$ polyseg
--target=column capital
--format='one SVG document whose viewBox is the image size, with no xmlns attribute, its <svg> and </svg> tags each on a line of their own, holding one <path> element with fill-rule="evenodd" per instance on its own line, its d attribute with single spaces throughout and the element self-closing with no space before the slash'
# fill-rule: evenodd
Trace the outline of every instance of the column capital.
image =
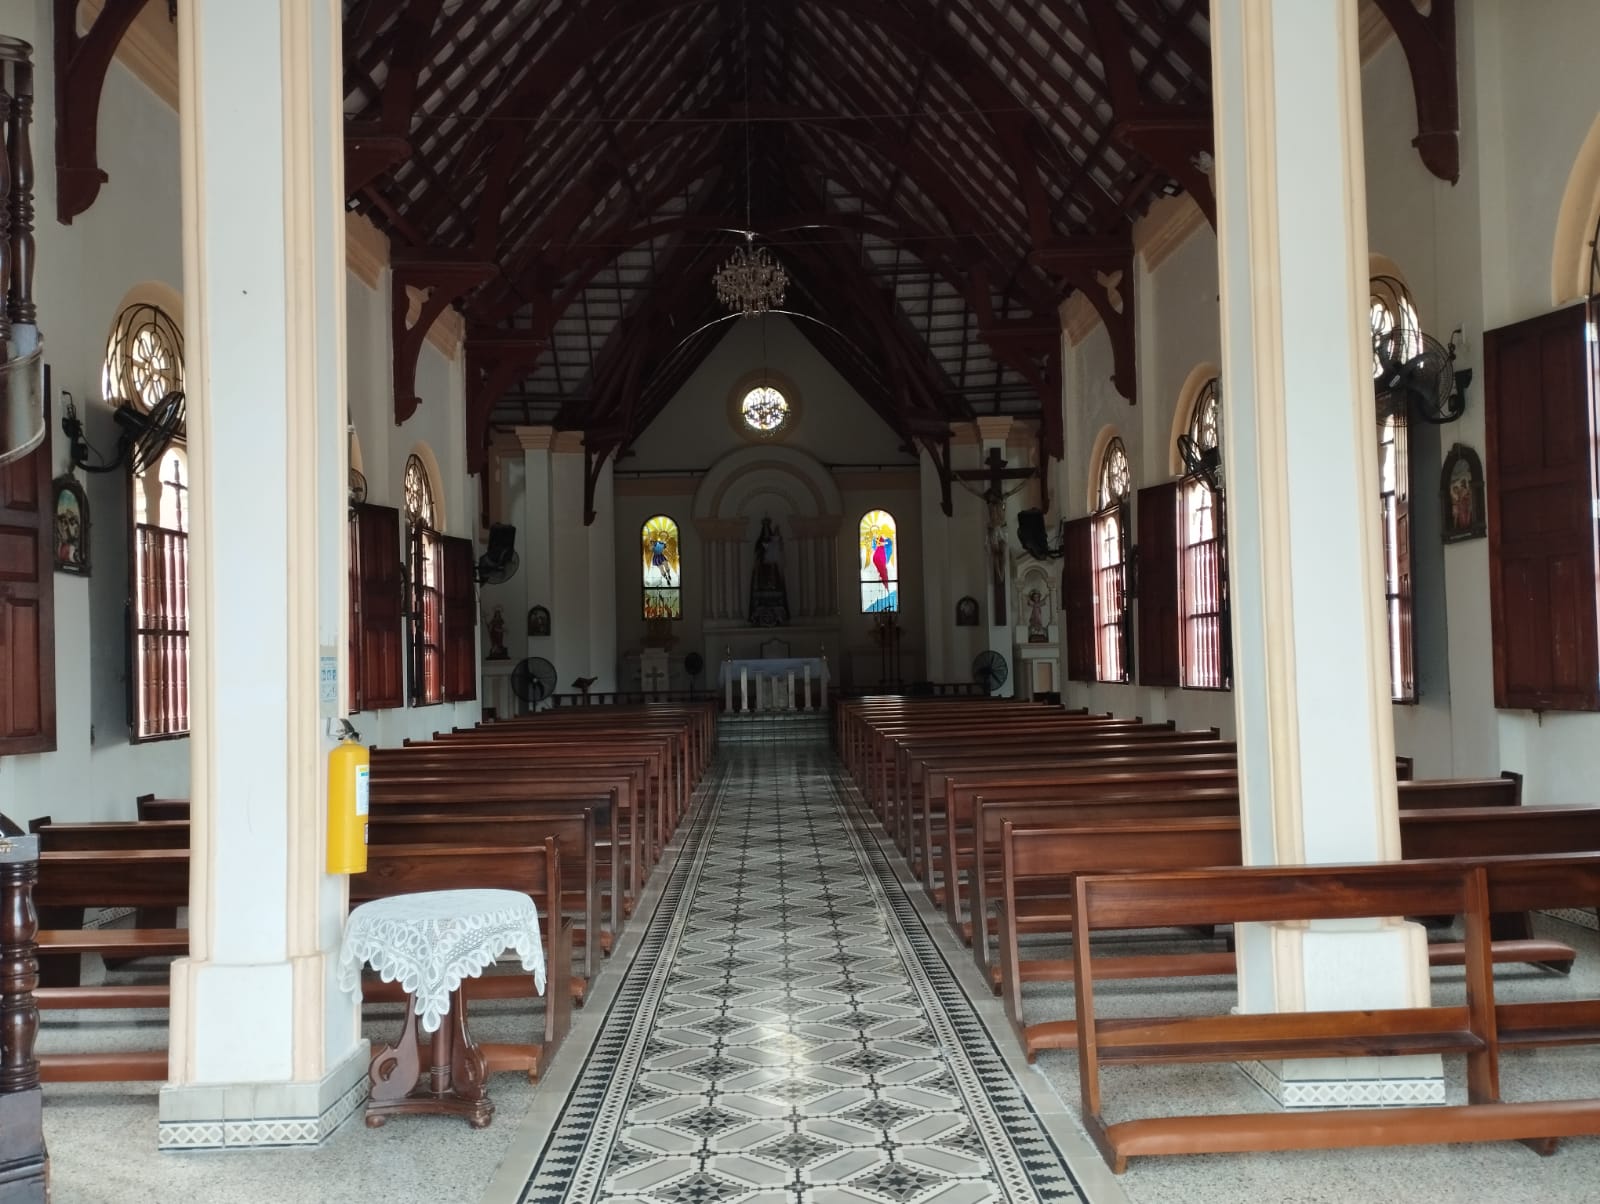
<svg viewBox="0 0 1600 1204">
<path fill-rule="evenodd" d="M 986 444 L 992 442 L 1004 444 L 1012 428 L 1013 420 L 1010 416 L 1003 415 L 979 416 L 976 421 L 980 440 Z"/>
<path fill-rule="evenodd" d="M 747 519 L 709 518 L 694 518 L 693 524 L 697 532 L 704 538 L 710 540 L 742 540 L 747 527 Z"/>
<path fill-rule="evenodd" d="M 546 425 L 536 426 L 517 426 L 509 433 L 523 451 L 547 451 L 552 450 L 557 433 L 554 427 Z"/>
</svg>

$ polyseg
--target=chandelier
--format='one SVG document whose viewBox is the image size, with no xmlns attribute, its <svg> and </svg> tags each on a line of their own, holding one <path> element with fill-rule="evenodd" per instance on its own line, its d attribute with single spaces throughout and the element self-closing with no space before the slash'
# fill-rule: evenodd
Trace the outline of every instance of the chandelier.
<svg viewBox="0 0 1600 1204">
<path fill-rule="evenodd" d="M 754 232 L 745 232 L 746 244 L 737 248 L 729 259 L 713 276 L 718 299 L 732 311 L 746 317 L 782 306 L 788 281 L 786 273 L 770 256 L 766 249 L 753 247 Z"/>
</svg>

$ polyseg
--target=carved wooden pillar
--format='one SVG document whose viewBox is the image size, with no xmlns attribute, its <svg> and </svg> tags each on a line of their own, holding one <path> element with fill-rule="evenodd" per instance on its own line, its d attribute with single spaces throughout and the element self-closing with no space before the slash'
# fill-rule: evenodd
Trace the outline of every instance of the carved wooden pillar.
<svg viewBox="0 0 1600 1204">
<path fill-rule="evenodd" d="M 33 993 L 38 985 L 37 922 L 32 890 L 37 879 L 37 837 L 0 837 L 0 1196 L 9 1204 L 46 1200 L 47 1159 L 42 1130 L 42 1097 L 38 1063 L 34 1052 L 39 1016 Z"/>
<path fill-rule="evenodd" d="M 6 272 L 0 275 L 0 284 L 7 288 L 6 309 L 9 320 L 14 323 L 32 325 L 38 320 L 32 293 L 35 255 L 33 190 L 35 174 L 31 144 L 31 126 L 34 98 L 32 65 L 25 56 L 12 64 L 10 84 L 10 112 L 5 120 L 6 168 L 9 178 L 9 195 L 6 199 L 6 219 L 9 226 L 10 260 Z"/>
</svg>

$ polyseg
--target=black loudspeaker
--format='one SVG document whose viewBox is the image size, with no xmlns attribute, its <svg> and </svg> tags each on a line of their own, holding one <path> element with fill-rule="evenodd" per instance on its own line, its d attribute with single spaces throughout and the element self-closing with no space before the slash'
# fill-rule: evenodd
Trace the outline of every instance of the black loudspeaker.
<svg viewBox="0 0 1600 1204">
<path fill-rule="evenodd" d="M 1019 512 L 1017 517 L 1018 537 L 1019 542 L 1028 553 L 1039 559 L 1046 559 L 1056 555 L 1050 548 L 1045 523 L 1044 513 L 1038 509 L 1029 509 Z"/>
<path fill-rule="evenodd" d="M 505 563 L 514 555 L 516 529 L 512 524 L 494 523 L 489 527 L 487 547 L 480 561 L 487 565 L 497 566 Z"/>
</svg>

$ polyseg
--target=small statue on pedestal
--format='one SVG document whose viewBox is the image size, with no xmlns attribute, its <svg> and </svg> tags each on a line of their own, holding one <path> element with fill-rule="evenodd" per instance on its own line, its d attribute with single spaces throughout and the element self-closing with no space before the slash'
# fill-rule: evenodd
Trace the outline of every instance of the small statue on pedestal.
<svg viewBox="0 0 1600 1204">
<path fill-rule="evenodd" d="M 500 606 L 496 606 L 487 624 L 490 646 L 486 656 L 486 660 L 498 660 L 509 659 L 509 652 L 505 644 L 506 623 Z"/>
</svg>

